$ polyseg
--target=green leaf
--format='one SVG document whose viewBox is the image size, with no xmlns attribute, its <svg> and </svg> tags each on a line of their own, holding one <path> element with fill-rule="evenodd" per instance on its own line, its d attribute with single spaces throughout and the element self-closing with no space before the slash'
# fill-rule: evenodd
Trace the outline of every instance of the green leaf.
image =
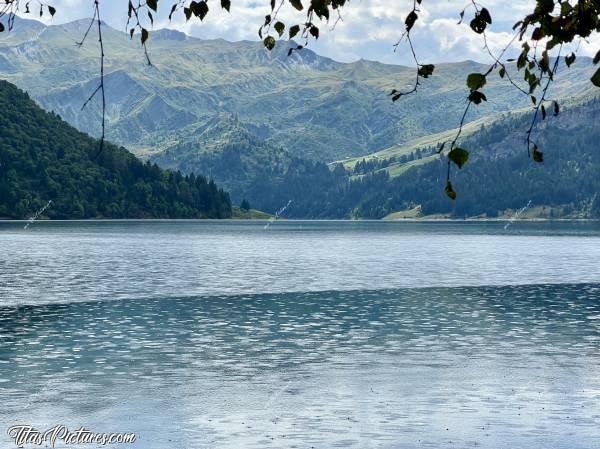
<svg viewBox="0 0 600 449">
<path fill-rule="evenodd" d="M 285 24 L 279 21 L 275 23 L 274 27 L 280 37 L 283 35 L 285 28 Z"/>
<path fill-rule="evenodd" d="M 600 87 L 600 69 L 598 69 L 594 74 L 591 79 L 592 82 L 595 86 Z"/>
<path fill-rule="evenodd" d="M 298 47 L 293 48 L 289 48 L 288 52 L 288 56 L 289 56 L 294 52 L 292 51 L 297 51 L 302 49 L 305 47 L 301 45 L 296 46 Z"/>
<path fill-rule="evenodd" d="M 309 30 L 310 34 L 316 39 L 320 38 L 319 37 L 319 28 L 313 25 Z"/>
<path fill-rule="evenodd" d="M 230 12 L 231 1 L 229 0 L 221 0 L 221 7 L 229 12 Z"/>
<path fill-rule="evenodd" d="M 472 102 L 477 105 L 481 104 L 482 101 L 487 101 L 487 99 L 485 95 L 481 92 L 477 91 L 472 91 L 469 96 L 468 99 Z"/>
<path fill-rule="evenodd" d="M 48 8 L 48 10 L 51 16 L 54 16 L 56 12 L 56 8 L 52 6 L 49 5 Z"/>
<path fill-rule="evenodd" d="M 487 25 L 485 22 L 481 21 L 476 18 L 475 18 L 471 20 L 470 25 L 471 29 L 475 32 L 479 34 L 483 33 L 484 32 Z"/>
<path fill-rule="evenodd" d="M 303 6 L 300 0 L 290 0 L 290 2 L 294 8 L 295 8 L 300 11 L 303 10 Z"/>
<path fill-rule="evenodd" d="M 469 153 L 468 151 L 461 148 L 453 148 L 448 154 L 448 158 L 453 162 L 460 168 L 462 168 L 466 162 L 467 162 L 469 157 Z"/>
<path fill-rule="evenodd" d="M 486 8 L 482 8 L 479 14 L 480 19 L 484 21 L 489 24 L 492 24 L 492 20 L 491 16 L 489 12 Z"/>
<path fill-rule="evenodd" d="M 193 1 L 191 2 L 189 8 L 193 14 L 197 17 L 199 17 L 201 21 L 204 19 L 207 14 L 209 10 L 208 6 L 206 2 L 206 1 L 203 0 L 199 2 Z M 187 18 L 187 13 L 186 16 Z"/>
<path fill-rule="evenodd" d="M 322 20 L 324 19 L 329 20 L 329 8 L 323 0 L 316 2 L 312 1 L 311 6 L 318 17 Z"/>
<path fill-rule="evenodd" d="M 5 31 L 5 27 L 4 24 L 0 22 L 0 32 L 1 32 Z"/>
<path fill-rule="evenodd" d="M 554 116 L 555 116 L 559 115 L 560 109 L 559 103 L 556 101 L 553 102 L 554 106 Z"/>
<path fill-rule="evenodd" d="M 298 25 L 293 25 L 289 30 L 289 38 L 291 39 L 297 35 L 300 31 L 300 26 Z"/>
<path fill-rule="evenodd" d="M 562 4 L 561 2 L 561 14 L 564 16 L 566 16 L 572 11 L 573 7 L 567 2 L 563 2 Z"/>
<path fill-rule="evenodd" d="M 406 30 L 409 31 L 411 30 L 415 23 L 418 18 L 418 16 L 414 10 L 409 13 L 409 14 L 405 20 Z"/>
<path fill-rule="evenodd" d="M 149 36 L 149 35 L 148 31 L 144 28 L 142 28 L 141 33 L 141 42 L 143 46 L 147 40 Z"/>
<path fill-rule="evenodd" d="M 157 10 L 157 0 L 146 0 L 146 3 L 148 7 L 152 10 L 156 12 Z"/>
<path fill-rule="evenodd" d="M 500 68 L 499 72 L 499 76 L 503 79 L 506 74 L 506 71 L 504 67 Z"/>
<path fill-rule="evenodd" d="M 537 0 L 537 6 L 536 11 L 539 13 L 543 14 L 547 13 L 548 14 L 552 12 L 554 8 L 554 0 Z"/>
<path fill-rule="evenodd" d="M 596 54 L 593 59 L 593 64 L 598 64 L 596 63 L 600 62 L 600 49 Z"/>
<path fill-rule="evenodd" d="M 171 8 L 169 16 L 168 17 L 170 22 L 172 19 L 172 17 L 177 8 L 177 4 L 173 4 Z"/>
<path fill-rule="evenodd" d="M 276 43 L 275 38 L 271 36 L 269 36 L 265 38 L 263 42 L 265 47 L 269 50 L 271 50 L 275 47 Z"/>
<path fill-rule="evenodd" d="M 199 16 L 200 20 L 202 21 L 208 13 L 209 9 L 207 4 L 206 1 L 202 1 L 198 3 L 198 12 L 200 12 L 196 15 Z"/>
<path fill-rule="evenodd" d="M 519 70 L 525 66 L 527 61 L 527 53 L 522 52 L 519 56 L 517 60 L 517 69 L 519 69 Z"/>
<path fill-rule="evenodd" d="M 456 192 L 453 189 L 452 185 L 450 181 L 447 181 L 447 183 L 445 189 L 446 195 L 453 200 L 455 200 L 457 196 Z"/>
<path fill-rule="evenodd" d="M 486 82 L 486 76 L 482 74 L 478 73 L 472 73 L 468 75 L 467 80 L 467 84 L 468 88 L 472 90 L 472 91 L 477 90 L 485 86 Z"/>
<path fill-rule="evenodd" d="M 543 162 L 543 153 L 539 151 L 536 145 L 534 145 L 533 148 L 532 157 L 535 162 L 539 162 L 539 163 Z"/>
<path fill-rule="evenodd" d="M 433 74 L 435 67 L 433 64 L 427 64 L 419 67 L 418 71 L 418 75 L 424 78 L 428 78 L 429 76 Z"/>
<path fill-rule="evenodd" d="M 548 53 L 548 51 L 546 50 L 542 52 L 542 56 L 538 64 L 544 73 L 548 73 L 550 70 L 550 61 Z M 572 57 L 575 57 L 574 53 Z"/>
<path fill-rule="evenodd" d="M 571 53 L 571 55 L 565 57 L 565 60 L 567 67 L 570 67 L 576 59 L 576 55 L 573 53 Z"/>
</svg>

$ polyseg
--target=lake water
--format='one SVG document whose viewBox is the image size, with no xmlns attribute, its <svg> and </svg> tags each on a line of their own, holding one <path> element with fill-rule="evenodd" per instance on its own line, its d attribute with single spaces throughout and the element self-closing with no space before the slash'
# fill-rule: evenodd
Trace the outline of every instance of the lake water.
<svg viewBox="0 0 600 449">
<path fill-rule="evenodd" d="M 520 448 L 569 449 L 600 448 L 600 224 L 591 222 L 505 223 L 276 222 L 264 230 L 265 222 L 34 222 L 26 231 L 21 223 L 0 223 L 0 448 L 17 447 L 4 431 L 14 424 L 31 424 L 41 431 L 61 423 L 73 430 L 82 425 L 95 432 L 134 432 L 137 442 L 106 447 L 157 449 L 237 448 Z"/>
</svg>

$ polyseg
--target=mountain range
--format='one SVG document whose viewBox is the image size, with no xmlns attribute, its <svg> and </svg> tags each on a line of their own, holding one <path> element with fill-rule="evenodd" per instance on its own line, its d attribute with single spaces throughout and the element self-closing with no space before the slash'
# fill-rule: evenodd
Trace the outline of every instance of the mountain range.
<svg viewBox="0 0 600 449">
<path fill-rule="evenodd" d="M 597 89 L 588 81 L 594 68 L 590 59 L 581 57 L 568 71 L 562 64 L 549 96 L 560 101 L 563 111 L 559 116 L 537 124 L 535 130 L 546 153 L 546 163 L 535 166 L 527 156 L 523 140 L 531 106 L 530 99 L 498 77 L 491 76 L 484 90 L 489 100 L 470 110 L 460 144 L 473 149 L 469 164 L 455 174 L 459 198 L 455 203 L 444 197 L 445 163 L 436 152 L 439 143 L 451 139 L 464 109 L 467 92 L 465 77 L 470 72 L 484 72 L 488 67 L 471 61 L 437 65 L 434 75 L 422 83 L 418 92 L 393 103 L 388 94 L 393 88 L 406 89 L 414 79 L 414 69 L 362 60 L 352 63 L 339 63 L 306 49 L 288 54 L 288 48 L 296 43 L 281 42 L 269 53 L 260 43 L 194 39 L 172 29 L 152 32 L 149 49 L 152 66 L 147 65 L 137 40 L 105 25 L 103 35 L 106 49 L 107 139 L 125 146 L 139 157 L 161 167 L 213 178 L 229 192 L 235 205 L 246 199 L 255 207 L 273 213 L 292 200 L 294 205 L 286 212 L 294 218 L 375 218 L 410 216 L 489 216 L 509 215 L 535 197 L 535 213 L 539 216 L 596 217 L 598 205 L 593 171 L 596 167 L 597 139 L 593 118 L 598 116 Z M 0 75 L 28 91 L 41 106 L 55 113 L 80 130 L 98 137 L 101 118 L 97 97 L 82 111 L 83 104 L 99 83 L 98 52 L 93 31 L 83 48 L 72 45 L 81 38 L 89 22 L 85 20 L 49 27 L 35 21 L 18 19 L 12 32 L 0 35 Z M 504 188 L 511 185 L 527 191 L 514 194 Z M 548 177 L 561 175 L 563 186 Z M 515 75 L 515 67 L 509 64 L 508 70 Z M 560 152 L 559 143 L 569 150 Z"/>
<path fill-rule="evenodd" d="M 464 79 L 469 72 L 485 72 L 487 66 L 473 62 L 437 65 L 434 76 L 424 81 L 417 94 L 404 97 L 397 103 L 390 101 L 390 90 L 409 88 L 414 81 L 414 69 L 364 60 L 342 64 L 305 49 L 288 56 L 288 48 L 297 44 L 280 41 L 273 51 L 268 51 L 258 42 L 195 39 L 177 31 L 162 29 L 151 33 L 149 50 L 152 67 L 146 64 L 138 40 L 105 25 L 103 33 L 105 48 L 106 91 L 108 108 L 108 139 L 142 156 L 194 141 L 215 118 L 225 113 L 233 116 L 257 137 L 272 145 L 285 148 L 292 156 L 328 162 L 367 154 L 456 127 L 463 109 L 467 92 Z M 82 38 L 89 21 L 82 20 L 62 25 L 46 26 L 37 21 L 18 19 L 12 32 L 0 35 L 0 76 L 30 93 L 44 108 L 55 112 L 83 132 L 98 136 L 100 129 L 100 107 L 96 98 L 82 111 L 82 105 L 99 83 L 98 47 L 94 27 L 82 48 L 73 44 Z M 474 109 L 468 121 L 529 106 L 529 99 L 495 75 L 489 81 L 485 91 L 489 101 Z M 553 89 L 562 99 L 582 96 L 594 89 L 589 80 L 592 70 L 591 59 L 581 58 L 568 70 L 561 70 Z"/>
</svg>

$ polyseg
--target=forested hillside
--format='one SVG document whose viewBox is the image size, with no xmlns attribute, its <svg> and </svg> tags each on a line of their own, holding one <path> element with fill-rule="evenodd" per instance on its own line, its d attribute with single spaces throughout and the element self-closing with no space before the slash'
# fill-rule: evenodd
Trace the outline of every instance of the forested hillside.
<svg viewBox="0 0 600 449">
<path fill-rule="evenodd" d="M 28 218 L 52 201 L 42 214 L 50 218 L 226 218 L 232 216 L 229 195 L 202 176 L 184 176 L 178 172 L 166 171 L 148 163 L 144 164 L 125 149 L 107 143 L 100 154 L 98 141 L 76 130 L 55 114 L 45 112 L 32 101 L 28 95 L 6 81 L 0 81 L 0 218 Z"/>
<path fill-rule="evenodd" d="M 186 173 L 203 173 L 217 180 L 230 194 L 234 204 L 239 204 L 249 191 L 253 191 L 255 182 L 260 179 L 272 181 L 281 177 L 287 170 L 293 158 L 282 148 L 268 143 L 251 132 L 236 118 L 229 114 L 221 113 L 208 122 L 194 129 L 194 138 L 183 143 L 174 145 L 150 156 L 149 160 L 162 167 L 182 171 Z"/>
<path fill-rule="evenodd" d="M 461 170 L 454 175 L 454 185 L 459 194 L 458 200 L 454 202 L 435 194 L 443 186 L 444 162 L 438 161 L 413 168 L 391 182 L 388 188 L 362 203 L 360 213 L 378 217 L 392 209 L 405 207 L 408 203 L 421 204 L 424 214 L 449 213 L 457 217 L 485 214 L 492 217 L 508 209 L 519 209 L 529 204 L 552 208 L 552 217 L 600 218 L 600 129 L 597 125 L 600 120 L 600 99 L 594 98 L 579 106 L 564 110 L 560 115 L 538 124 L 534 137 L 544 156 L 544 163 L 535 163 L 528 157 L 524 143 L 524 133 L 531 119 L 530 115 L 510 115 L 491 126 L 486 126 L 463 141 L 465 146 L 472 150 L 473 159 Z M 386 203 L 388 193 L 395 199 Z"/>
</svg>

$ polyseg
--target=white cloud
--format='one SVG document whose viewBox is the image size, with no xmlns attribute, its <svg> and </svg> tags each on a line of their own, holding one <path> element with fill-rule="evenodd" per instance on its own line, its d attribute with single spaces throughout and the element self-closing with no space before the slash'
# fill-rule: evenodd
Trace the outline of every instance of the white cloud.
<svg viewBox="0 0 600 449">
<path fill-rule="evenodd" d="M 335 30 L 330 30 L 332 24 L 322 23 L 320 40 L 310 43 L 311 48 L 321 54 L 340 61 L 352 61 L 361 58 L 391 63 L 411 64 L 412 59 L 407 47 L 401 47 L 397 53 L 393 53 L 393 45 L 402 34 L 404 19 L 412 6 L 412 0 L 351 0 L 342 12 L 343 20 L 337 23 Z M 421 62 L 449 62 L 470 59 L 489 63 L 490 57 L 484 49 L 482 36 L 474 34 L 467 25 L 473 14 L 472 9 L 466 8 L 464 25 L 457 24 L 462 3 L 448 0 L 423 0 L 419 19 L 413 33 L 415 43 Z M 218 7 L 219 2 L 208 2 L 211 9 L 204 23 L 192 18 L 188 23 L 180 12 L 171 23 L 167 19 L 171 4 L 177 0 L 160 0 L 158 16 L 154 28 L 167 27 L 177 29 L 193 36 L 206 39 L 223 38 L 230 41 L 243 40 L 258 40 L 258 28 L 270 10 L 269 0 L 233 0 L 230 14 Z M 511 40 L 511 25 L 535 6 L 535 0 L 512 2 L 504 0 L 483 0 L 483 4 L 489 9 L 494 20 L 487 33 L 489 46 L 497 53 Z M 91 16 L 92 10 L 92 0 L 50 0 L 58 12 L 52 20 L 44 19 L 48 23 L 62 23 Z M 126 0 L 101 0 L 103 19 L 115 28 L 125 31 L 127 4 Z M 304 16 L 288 5 L 281 10 L 281 17 L 285 23 L 300 23 Z M 593 55 L 599 47 L 600 39 L 596 35 L 590 43 L 581 43 L 580 54 Z"/>
</svg>

